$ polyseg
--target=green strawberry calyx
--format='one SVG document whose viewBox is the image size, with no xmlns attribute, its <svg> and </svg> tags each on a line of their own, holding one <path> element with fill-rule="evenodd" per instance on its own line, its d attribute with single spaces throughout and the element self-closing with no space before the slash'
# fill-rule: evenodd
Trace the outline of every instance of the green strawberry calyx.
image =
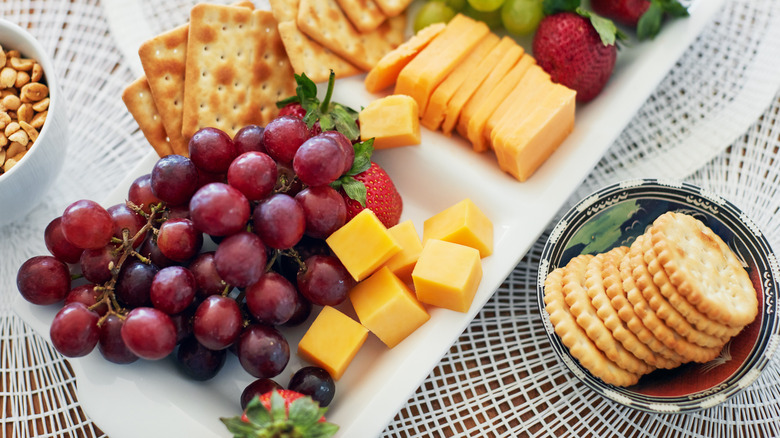
<svg viewBox="0 0 780 438">
<path fill-rule="evenodd" d="M 357 201 L 362 207 L 366 208 L 367 196 L 367 189 L 364 183 L 356 179 L 355 176 L 369 169 L 371 165 L 371 156 L 374 150 L 373 145 L 374 139 L 373 138 L 353 144 L 355 155 L 352 167 L 350 170 L 338 179 L 329 185 L 336 190 L 342 189 L 350 199 Z"/>
<path fill-rule="evenodd" d="M 328 408 L 322 408 L 308 396 L 302 397 L 292 401 L 287 408 L 286 403 L 282 396 L 277 391 L 273 391 L 270 398 L 270 410 L 256 397 L 249 402 L 243 416 L 220 419 L 235 438 L 271 438 L 278 437 L 301 438 L 327 438 L 335 435 L 339 427 L 332 423 L 320 421 Z"/>
<path fill-rule="evenodd" d="M 637 24 L 637 38 L 640 40 L 653 38 L 659 33 L 664 13 L 674 17 L 684 17 L 689 15 L 688 10 L 677 0 L 650 0 L 650 6 L 640 18 Z"/>
<path fill-rule="evenodd" d="M 561 12 L 573 12 L 589 20 L 591 24 L 598 33 L 603 45 L 607 46 L 616 45 L 618 41 L 623 41 L 627 40 L 627 36 L 617 28 L 613 21 L 587 10 L 583 9 L 580 5 L 580 0 L 543 0 L 543 10 L 545 15 L 550 15 Z"/>
</svg>

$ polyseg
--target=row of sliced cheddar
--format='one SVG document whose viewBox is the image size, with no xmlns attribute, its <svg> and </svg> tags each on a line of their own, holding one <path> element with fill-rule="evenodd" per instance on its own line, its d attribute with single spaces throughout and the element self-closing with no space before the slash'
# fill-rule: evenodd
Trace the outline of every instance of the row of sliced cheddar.
<svg viewBox="0 0 780 438">
<path fill-rule="evenodd" d="M 439 23 L 425 28 L 382 59 L 367 75 L 365 85 L 369 92 L 379 92 L 395 83 L 394 94 L 408 95 L 416 101 L 422 125 L 432 130 L 440 130 L 449 137 L 454 130 L 470 141 L 475 151 L 482 152 L 493 149 L 500 168 L 524 182 L 558 147 L 574 128 L 576 91 L 551 81 L 549 76 L 522 47 L 509 37 L 502 38 L 492 33 L 484 23 L 459 14 L 446 24 Z"/>
</svg>

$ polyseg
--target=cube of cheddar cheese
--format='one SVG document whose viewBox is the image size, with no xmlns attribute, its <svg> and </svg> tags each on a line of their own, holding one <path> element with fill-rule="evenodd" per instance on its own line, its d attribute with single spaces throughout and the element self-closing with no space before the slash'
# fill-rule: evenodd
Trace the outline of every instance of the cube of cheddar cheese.
<svg viewBox="0 0 780 438">
<path fill-rule="evenodd" d="M 389 267 L 387 268 L 404 282 L 411 282 L 411 273 L 422 249 L 422 243 L 411 219 L 395 225 L 387 230 L 396 240 L 401 246 L 402 250 L 390 258 L 383 266 Z"/>
<path fill-rule="evenodd" d="M 352 360 L 367 338 L 368 330 L 362 325 L 333 307 L 325 306 L 306 332 L 298 344 L 298 355 L 305 360 L 326 370 L 336 381 L 340 378 Z"/>
<path fill-rule="evenodd" d="M 424 221 L 423 240 L 423 246 L 429 239 L 437 239 L 469 246 L 478 250 L 481 257 L 489 256 L 493 250 L 493 226 L 489 218 L 469 199 L 467 198 L 440 212 Z"/>
<path fill-rule="evenodd" d="M 387 229 L 370 209 L 364 209 L 343 226 L 334 232 L 325 241 L 350 274 L 357 282 L 366 278 L 394 255 L 401 251 L 401 247 Z"/>
<path fill-rule="evenodd" d="M 420 143 L 420 136 L 419 115 L 417 102 L 408 95 L 392 95 L 372 101 L 359 113 L 360 133 L 362 139 L 374 138 L 374 149 L 383 149 L 411 145 L 416 145 Z"/>
<path fill-rule="evenodd" d="M 470 307 L 482 277 L 482 267 L 479 251 L 471 247 L 435 239 L 430 239 L 424 245 L 423 250 L 412 273 L 413 282 L 418 300 L 424 303 L 466 313 Z"/>
<path fill-rule="evenodd" d="M 375 335 L 391 349 L 431 318 L 427 311 L 405 284 L 385 266 L 360 283 L 349 292 L 349 297 L 355 311 L 362 325 Z"/>
</svg>

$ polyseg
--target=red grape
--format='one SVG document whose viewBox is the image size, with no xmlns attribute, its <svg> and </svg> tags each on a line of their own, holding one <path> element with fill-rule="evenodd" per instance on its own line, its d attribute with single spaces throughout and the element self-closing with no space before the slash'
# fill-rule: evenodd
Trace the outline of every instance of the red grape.
<svg viewBox="0 0 780 438">
<path fill-rule="evenodd" d="M 94 201 L 88 200 L 79 200 L 69 205 L 63 213 L 61 225 L 63 234 L 68 241 L 75 246 L 80 248 L 89 249 L 99 248 L 109 243 L 113 233 L 113 222 L 111 216 L 104 208 Z"/>
<path fill-rule="evenodd" d="M 228 347 L 236 341 L 241 333 L 243 321 L 238 304 L 231 298 L 218 295 L 213 295 L 206 298 L 196 309 L 193 320 L 193 332 L 198 341 L 206 347 L 213 350 L 220 350 Z"/>
<path fill-rule="evenodd" d="M 216 269 L 214 258 L 215 252 L 205 252 L 197 256 L 189 265 L 189 269 L 192 273 L 196 281 L 197 289 L 196 294 L 197 298 L 202 299 L 210 295 L 219 294 L 224 290 L 227 285 L 219 275 Z"/>
<path fill-rule="evenodd" d="M 95 284 L 84 284 L 74 288 L 65 296 L 64 304 L 68 304 L 74 302 L 80 302 L 90 308 L 96 304 L 102 293 L 95 290 Z M 101 316 L 106 314 L 108 310 L 108 306 L 104 303 L 92 309 Z"/>
<path fill-rule="evenodd" d="M 172 154 L 159 159 L 154 166 L 151 173 L 151 189 L 154 195 L 164 202 L 173 205 L 178 205 L 187 203 L 197 188 L 198 182 L 198 172 L 196 166 L 189 158 L 176 154 Z"/>
<path fill-rule="evenodd" d="M 157 267 L 162 268 L 178 264 L 164 255 L 160 250 L 157 243 L 157 238 L 150 232 L 138 250 L 138 253 L 147 258 Z"/>
<path fill-rule="evenodd" d="M 270 325 L 277 325 L 285 323 L 292 317 L 295 310 L 295 301 L 298 293 L 293 285 L 281 275 L 272 271 L 266 273 L 255 283 L 249 286 L 246 290 L 246 303 L 249 311 L 259 322 Z"/>
<path fill-rule="evenodd" d="M 290 353 L 289 344 L 280 332 L 272 327 L 258 324 L 254 324 L 245 328 L 241 333 L 237 350 L 239 361 L 244 369 L 253 376 L 259 378 L 271 378 L 280 374 L 284 369 L 289 361 Z"/>
<path fill-rule="evenodd" d="M 297 291 L 294 303 L 294 308 L 292 316 L 284 323 L 285 326 L 292 327 L 300 325 L 308 319 L 311 313 L 312 307 L 311 302 L 310 302 Z"/>
<path fill-rule="evenodd" d="M 199 189 L 193 196 L 190 202 L 190 213 L 192 221 L 198 229 L 212 236 L 225 236 L 233 234 L 244 229 L 249 219 L 250 211 L 248 200 L 240 191 L 224 183 L 210 183 Z"/>
<path fill-rule="evenodd" d="M 93 283 L 100 284 L 104 283 L 110 280 L 112 276 L 111 266 L 116 264 L 119 258 L 117 248 L 112 245 L 107 245 L 101 248 L 84 250 L 79 261 L 82 273 L 85 279 Z"/>
<path fill-rule="evenodd" d="M 179 368 L 184 374 L 193 379 L 199 381 L 203 381 L 208 380 L 216 376 L 225 363 L 227 355 L 227 350 L 212 350 L 207 348 L 198 342 L 196 338 L 191 337 L 182 341 L 177 351 L 177 361 Z"/>
<path fill-rule="evenodd" d="M 233 141 L 238 154 L 240 154 L 251 151 L 261 152 L 265 153 L 266 151 L 263 141 L 263 136 L 264 128 L 257 125 L 247 125 L 240 129 L 234 136 Z"/>
<path fill-rule="evenodd" d="M 91 352 L 97 344 L 99 339 L 98 321 L 100 316 L 95 312 L 88 309 L 84 304 L 78 302 L 65 305 L 55 316 L 50 327 L 50 337 L 53 345 L 58 352 L 67 357 L 81 357 Z"/>
<path fill-rule="evenodd" d="M 241 395 L 240 402 L 242 410 L 246 409 L 246 407 L 251 400 L 273 390 L 282 390 L 283 387 L 271 379 L 265 378 L 261 378 L 253 381 L 253 382 L 246 386 Z"/>
<path fill-rule="evenodd" d="M 127 205 L 123 203 L 111 206 L 107 210 L 112 219 L 113 225 L 113 237 L 123 240 L 123 229 L 128 229 L 128 238 L 133 238 L 146 224 L 147 220 L 142 216 L 131 209 Z M 138 238 L 133 246 L 136 248 L 141 245 L 143 238 Z"/>
<path fill-rule="evenodd" d="M 227 176 L 229 185 L 236 188 L 245 195 L 248 200 L 253 201 L 259 200 L 270 194 L 276 185 L 278 173 L 276 164 L 270 156 L 261 152 L 246 152 L 235 159 L 229 167 Z"/>
<path fill-rule="evenodd" d="M 309 129 L 300 117 L 289 115 L 284 115 L 276 118 L 269 123 L 265 128 L 263 134 L 263 142 L 268 154 L 278 162 L 285 164 L 291 163 L 297 150 L 310 136 Z"/>
<path fill-rule="evenodd" d="M 344 163 L 340 175 L 347 173 L 352 167 L 355 155 L 354 148 L 351 141 L 343 134 L 337 131 L 324 131 L 321 135 L 332 139 L 337 142 L 344 152 Z"/>
<path fill-rule="evenodd" d="M 62 301 L 71 289 L 71 280 L 70 273 L 66 264 L 51 256 L 37 256 L 29 259 L 22 264 L 18 271 L 16 280 L 18 289 L 23 297 L 28 301 L 34 304 L 43 305 L 53 304 Z"/>
<path fill-rule="evenodd" d="M 299 179 L 305 184 L 311 186 L 315 186 L 326 185 L 336 180 L 342 174 L 345 160 L 345 153 L 343 148 L 331 138 L 320 135 L 311 138 L 304 142 L 296 152 L 293 161 L 293 168 Z"/>
<path fill-rule="evenodd" d="M 152 191 L 151 186 L 151 174 L 146 174 L 136 178 L 129 188 L 128 195 L 128 200 L 142 209 L 145 213 L 150 214 L 152 205 L 156 205 L 162 202 Z"/>
<path fill-rule="evenodd" d="M 335 394 L 335 384 L 333 379 L 325 369 L 314 366 L 308 366 L 300 369 L 293 374 L 288 385 L 288 389 L 312 397 L 313 400 L 319 403 L 320 407 L 328 406 L 332 400 Z"/>
<path fill-rule="evenodd" d="M 193 221 L 186 219 L 169 219 L 160 226 L 156 242 L 159 249 L 164 256 L 174 261 L 183 262 L 188 260 L 195 256 L 201 249 L 203 242 L 203 237 L 201 232 L 195 228 Z"/>
<path fill-rule="evenodd" d="M 150 291 L 153 280 L 158 271 L 157 267 L 153 265 L 148 265 L 137 260 L 131 260 L 129 259 L 123 266 L 118 276 L 115 293 L 119 301 L 132 308 L 144 306 L 150 304 Z"/>
<path fill-rule="evenodd" d="M 279 193 L 271 196 L 260 202 L 255 209 L 253 215 L 253 222 L 255 231 L 266 245 L 276 249 L 284 249 L 293 247 L 300 240 L 304 233 L 306 224 L 302 207 L 289 195 Z"/>
<path fill-rule="evenodd" d="M 305 297 L 314 304 L 323 306 L 327 305 L 334 306 L 344 301 L 349 291 L 355 284 L 354 280 L 338 259 L 334 256 L 313 255 L 305 260 L 306 269 L 298 273 L 297 283 L 298 289 Z"/>
<path fill-rule="evenodd" d="M 224 281 L 233 286 L 240 287 L 246 287 L 258 280 L 264 272 L 267 259 L 265 246 L 258 236 L 246 231 L 235 234 L 223 240 L 218 246 L 214 256 L 214 263 L 218 274 Z"/>
<path fill-rule="evenodd" d="M 73 264 L 78 263 L 81 253 L 85 250 L 76 246 L 69 242 L 65 237 L 62 231 L 61 222 L 61 217 L 57 217 L 48 224 L 44 232 L 44 239 L 46 247 L 53 256 L 59 260 L 66 263 Z"/>
<path fill-rule="evenodd" d="M 176 340 L 177 344 L 181 343 L 185 339 L 192 335 L 192 319 L 197 306 L 192 305 L 182 312 L 175 314 L 169 316 L 176 330 Z"/>
<path fill-rule="evenodd" d="M 344 199 L 336 190 L 329 186 L 325 185 L 323 186 L 307 187 L 295 196 L 296 201 L 300 204 L 304 211 L 306 224 L 306 235 L 323 240 L 346 223 L 346 205 Z"/>
<path fill-rule="evenodd" d="M 121 318 L 114 314 L 111 314 L 103 321 L 99 328 L 99 336 L 98 349 L 104 358 L 113 363 L 122 364 L 126 364 L 134 362 L 138 360 L 138 356 L 136 355 L 127 347 L 122 339 L 121 332 L 124 322 Z"/>
<path fill-rule="evenodd" d="M 194 275 L 186 268 L 178 266 L 171 266 L 163 269 L 156 273 L 151 284 L 150 291 L 150 298 L 153 306 L 158 309 L 170 315 L 182 312 L 192 303 L 195 296 L 197 286 Z"/>
<path fill-rule="evenodd" d="M 121 337 L 128 349 L 141 358 L 149 360 L 159 360 L 172 353 L 176 345 L 176 328 L 168 315 L 156 309 L 148 307 L 138 307 L 128 313 L 121 329 Z"/>
<path fill-rule="evenodd" d="M 238 154 L 232 139 L 223 131 L 213 127 L 205 127 L 196 132 L 190 139 L 188 144 L 189 156 L 192 161 L 198 168 L 211 173 L 225 173 L 233 160 Z"/>
</svg>

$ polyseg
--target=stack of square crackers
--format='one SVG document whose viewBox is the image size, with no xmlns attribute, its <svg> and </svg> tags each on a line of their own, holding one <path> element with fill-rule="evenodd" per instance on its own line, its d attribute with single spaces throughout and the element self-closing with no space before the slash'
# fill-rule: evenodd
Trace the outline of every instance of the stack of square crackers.
<svg viewBox="0 0 780 438">
<path fill-rule="evenodd" d="M 403 42 L 406 22 L 403 11 L 411 0 L 271 0 L 272 11 L 254 10 L 252 2 L 240 2 L 233 5 L 199 4 L 192 8 L 189 22 L 146 41 L 138 50 L 145 75 L 132 83 L 124 90 L 122 98 L 150 144 L 160 156 L 172 154 L 188 155 L 188 139 L 202 127 L 217 127 L 232 137 L 242 127 L 251 124 L 264 126 L 278 114 L 277 101 L 295 94 L 294 73 L 304 73 L 316 82 L 326 82 L 332 69 L 338 78 L 367 71 L 383 56 Z"/>
<path fill-rule="evenodd" d="M 700 221 L 686 214 L 669 212 L 662 215 L 628 247 L 624 246 L 596 255 L 581 255 L 571 260 L 566 266 L 555 269 L 545 278 L 544 301 L 555 331 L 574 357 L 595 376 L 607 383 L 618 386 L 634 385 L 641 376 L 658 368 L 670 369 L 687 362 L 708 362 L 718 357 L 725 344 L 755 319 L 758 309 L 756 291 L 743 265 L 721 238 Z"/>
</svg>

